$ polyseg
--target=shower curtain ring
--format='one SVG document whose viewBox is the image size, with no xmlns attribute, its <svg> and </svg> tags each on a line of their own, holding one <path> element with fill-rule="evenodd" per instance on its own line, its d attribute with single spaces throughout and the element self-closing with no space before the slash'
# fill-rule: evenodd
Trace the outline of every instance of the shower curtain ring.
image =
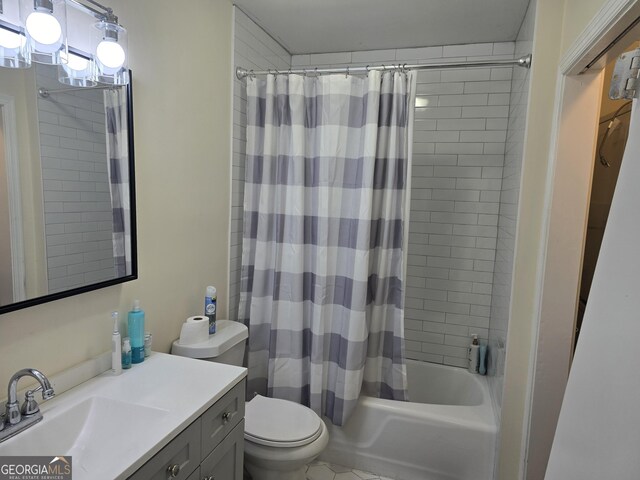
<svg viewBox="0 0 640 480">
<path fill-rule="evenodd" d="M 346 71 L 345 78 L 348 78 L 349 74 L 349 67 L 346 67 Z"/>
<path fill-rule="evenodd" d="M 319 76 L 318 71 L 318 67 L 315 67 L 314 72 L 315 76 Z"/>
</svg>

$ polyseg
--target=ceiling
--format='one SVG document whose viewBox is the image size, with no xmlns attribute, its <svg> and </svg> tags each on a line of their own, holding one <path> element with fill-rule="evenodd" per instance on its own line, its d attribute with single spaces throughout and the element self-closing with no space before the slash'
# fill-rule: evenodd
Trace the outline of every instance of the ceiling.
<svg viewBox="0 0 640 480">
<path fill-rule="evenodd" d="M 235 0 L 236 5 L 285 47 L 291 54 L 318 53 L 403 48 L 442 45 L 477 43 L 515 40 L 530 0 Z"/>
</svg>

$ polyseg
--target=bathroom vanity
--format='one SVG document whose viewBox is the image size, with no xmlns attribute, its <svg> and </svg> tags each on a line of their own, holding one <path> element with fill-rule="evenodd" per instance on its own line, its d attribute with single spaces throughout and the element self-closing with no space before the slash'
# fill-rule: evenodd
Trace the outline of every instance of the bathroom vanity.
<svg viewBox="0 0 640 480">
<path fill-rule="evenodd" d="M 155 352 L 143 362 L 115 377 L 109 370 L 63 392 L 68 379 L 58 380 L 59 376 L 50 377 L 57 397 L 39 404 L 44 420 L 0 444 L 0 456 L 33 455 L 72 457 L 73 480 L 102 478 L 117 479 L 182 479 L 189 480 L 212 479 L 238 480 L 242 479 L 245 387 L 246 368 L 196 360 Z"/>
<path fill-rule="evenodd" d="M 243 471 L 244 415 L 245 381 L 241 381 L 197 419 L 181 432 L 143 466 L 131 476 L 129 480 L 164 480 L 168 478 L 179 480 L 184 479 L 192 480 L 209 479 L 241 480 Z"/>
</svg>

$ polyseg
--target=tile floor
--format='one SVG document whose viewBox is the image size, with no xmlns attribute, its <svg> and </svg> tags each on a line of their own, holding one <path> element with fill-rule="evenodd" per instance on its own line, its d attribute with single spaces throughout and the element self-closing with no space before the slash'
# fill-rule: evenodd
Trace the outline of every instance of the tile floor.
<svg viewBox="0 0 640 480">
<path fill-rule="evenodd" d="M 373 473 L 336 465 L 321 461 L 315 461 L 308 465 L 306 475 L 308 480 L 394 480 L 388 477 L 383 477 Z"/>
</svg>

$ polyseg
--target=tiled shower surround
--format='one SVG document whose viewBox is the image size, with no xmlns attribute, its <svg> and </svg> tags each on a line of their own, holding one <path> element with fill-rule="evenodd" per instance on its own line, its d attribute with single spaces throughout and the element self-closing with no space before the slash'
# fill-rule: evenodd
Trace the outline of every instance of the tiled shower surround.
<svg viewBox="0 0 640 480">
<path fill-rule="evenodd" d="M 230 236 L 229 308 L 229 319 L 237 319 L 240 288 L 240 276 L 242 241 L 242 230 L 246 137 L 246 93 L 244 82 L 234 77 L 233 92 L 233 150 L 232 173 L 232 190 Z M 269 68 L 283 70 L 289 68 L 291 60 L 291 55 L 262 29 L 238 8 L 234 8 L 235 15 L 234 32 L 234 66 L 241 66 L 249 69 L 260 70 Z"/>
<path fill-rule="evenodd" d="M 427 70 L 418 72 L 411 183 L 411 204 L 405 312 L 405 333 L 407 358 L 466 367 L 467 346 L 474 332 L 486 343 L 489 334 L 496 251 L 513 67 L 495 67 L 452 70 Z M 388 64 L 450 62 L 492 59 L 510 59 L 514 58 L 515 42 L 506 42 L 387 50 L 300 55 L 291 56 L 291 68 Z M 242 162 L 245 137 L 239 134 L 234 147 L 231 281 L 230 310 L 235 315 L 237 311 L 240 251 L 234 238 L 241 242 L 242 180 Z M 284 54 L 265 39 L 265 33 L 237 9 L 236 42 L 255 55 L 262 50 L 280 53 L 261 60 L 242 57 L 236 45 L 236 65 L 251 68 L 287 68 L 272 59 L 285 60 Z M 241 130 L 246 101 L 236 93 L 235 129 Z M 263 33 L 252 33 L 253 47 L 247 47 L 247 24 Z M 241 84 L 235 83 L 236 92 Z"/>
<path fill-rule="evenodd" d="M 486 342 L 488 335 L 499 209 L 511 89 L 512 67 L 418 71 L 411 182 L 411 201 L 405 311 L 406 354 L 408 358 L 467 367 L 467 347 L 473 332 Z M 515 43 L 507 42 L 376 51 L 299 55 L 292 56 L 292 67 L 414 63 L 424 63 L 513 58 Z"/>
</svg>

